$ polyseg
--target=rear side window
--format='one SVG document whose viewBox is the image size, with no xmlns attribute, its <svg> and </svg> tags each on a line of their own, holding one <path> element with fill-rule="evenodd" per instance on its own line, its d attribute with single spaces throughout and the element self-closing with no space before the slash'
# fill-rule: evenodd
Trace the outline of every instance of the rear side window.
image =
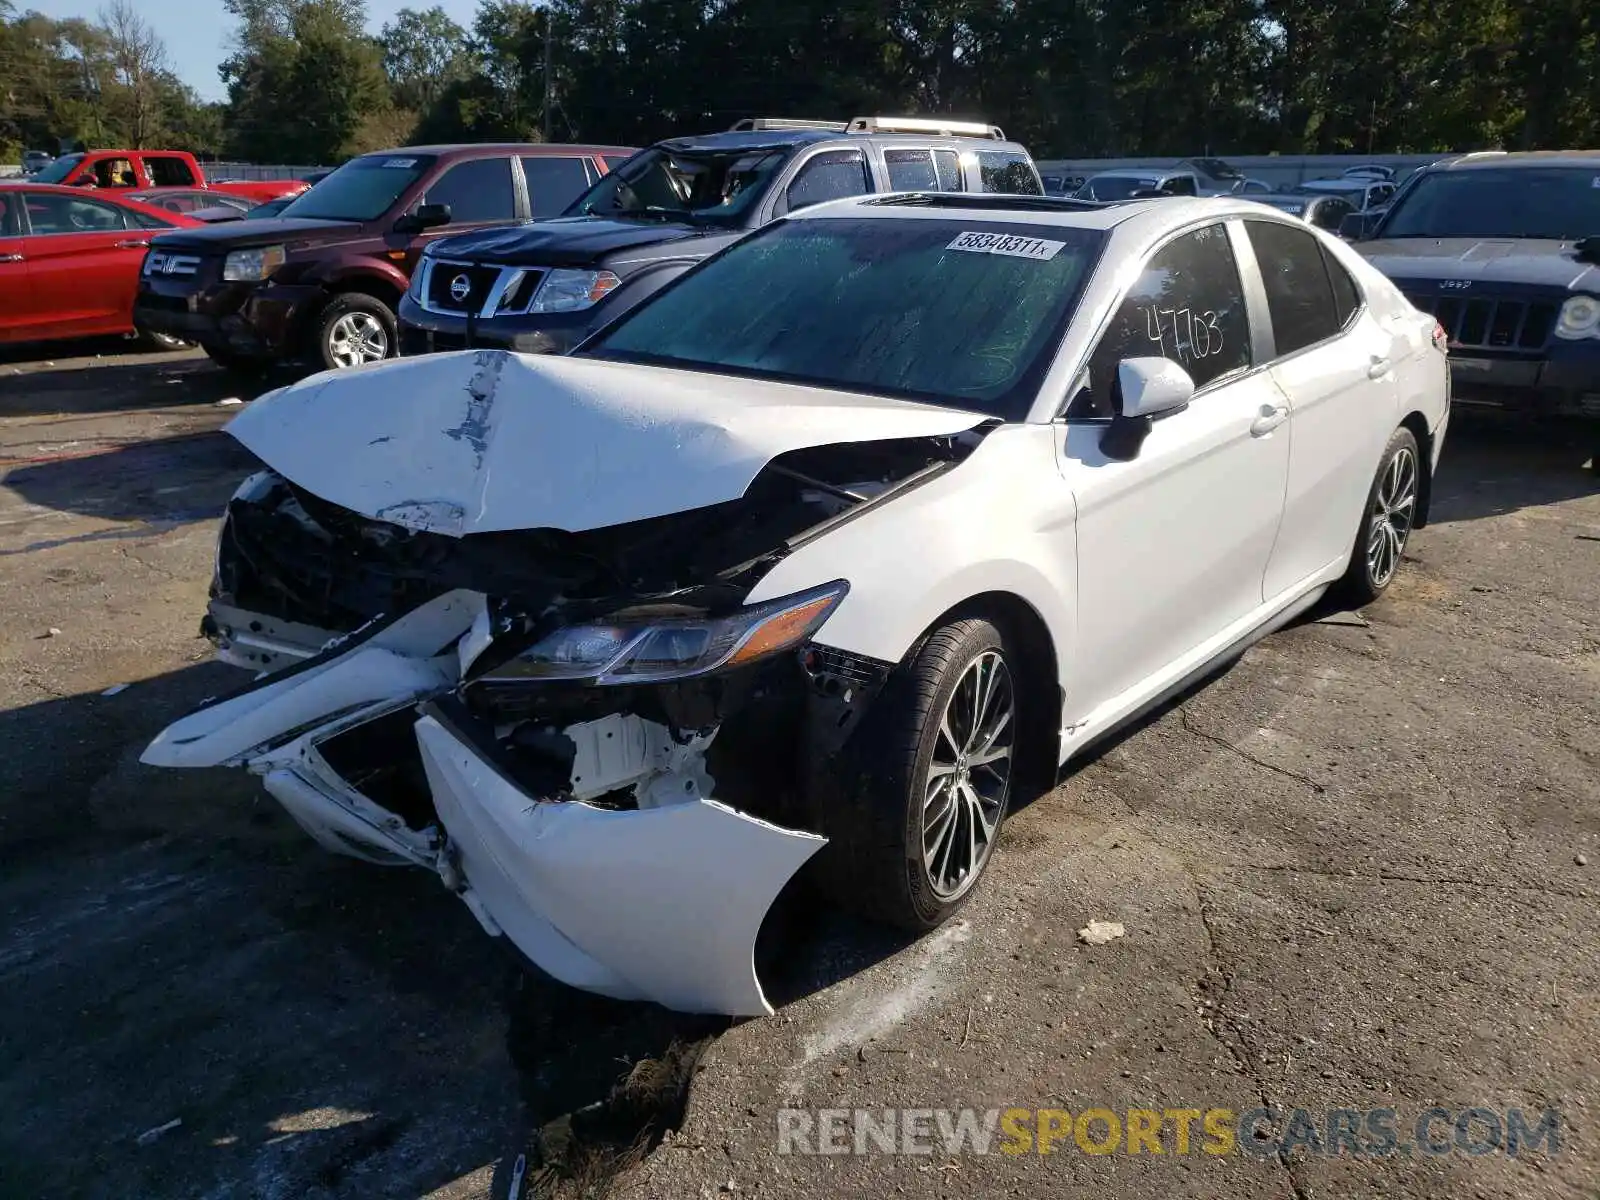
<svg viewBox="0 0 1600 1200">
<path fill-rule="evenodd" d="M 938 182 L 930 150 L 919 149 L 885 149 L 884 154 L 891 191 L 927 191 L 938 190 Z"/>
<path fill-rule="evenodd" d="M 1277 356 L 1285 356 L 1336 335 L 1343 326 L 1319 240 L 1306 229 L 1274 222 L 1248 221 L 1244 222 L 1259 265 L 1267 297 Z"/>
<path fill-rule="evenodd" d="M 527 186 L 531 215 L 535 218 L 553 217 L 563 212 L 589 185 L 586 161 L 580 157 L 527 156 L 520 160 Z"/>
<path fill-rule="evenodd" d="M 614 171 L 632 156 L 608 155 L 601 156 L 607 167 L 607 171 Z"/>
<path fill-rule="evenodd" d="M 1068 416 L 1105 418 L 1117 415 L 1114 386 L 1119 362 L 1134 357 L 1165 357 L 1181 365 L 1201 388 L 1252 364 L 1247 311 L 1235 259 L 1225 228 L 1219 223 L 1179 236 L 1152 256 L 1122 302 L 1089 362 L 1089 386 L 1074 397 Z"/>
<path fill-rule="evenodd" d="M 1197 186 L 1195 178 L 1191 176 L 1176 176 L 1168 179 L 1161 184 L 1159 191 L 1167 195 L 1177 195 L 1192 196 L 1197 195 Z"/>
<path fill-rule="evenodd" d="M 197 181 L 186 160 L 169 156 L 145 156 L 145 168 L 154 186 L 166 187 L 171 186 L 193 186 Z"/>
<path fill-rule="evenodd" d="M 1346 268 L 1341 264 L 1324 245 L 1322 251 L 1333 292 L 1337 319 L 1341 329 L 1347 328 L 1362 303 L 1361 294 L 1355 281 Z"/>
<path fill-rule="evenodd" d="M 517 216 L 509 158 L 484 158 L 461 162 L 450 168 L 428 189 L 425 199 L 427 203 L 448 205 L 451 210 L 451 222 L 458 224 L 481 222 L 510 221 Z"/>
<path fill-rule="evenodd" d="M 988 193 L 1040 195 L 1043 191 L 1035 169 L 1027 156 L 1013 152 L 991 151 L 978 151 L 976 155 L 980 172 L 982 191 Z"/>
<path fill-rule="evenodd" d="M 959 192 L 964 190 L 962 174 L 958 154 L 952 150 L 934 150 L 933 155 L 940 190 L 944 191 Z"/>
<path fill-rule="evenodd" d="M 819 153 L 804 164 L 786 192 L 788 208 L 792 211 L 831 200 L 870 193 L 872 189 L 863 154 L 858 149 Z"/>
</svg>

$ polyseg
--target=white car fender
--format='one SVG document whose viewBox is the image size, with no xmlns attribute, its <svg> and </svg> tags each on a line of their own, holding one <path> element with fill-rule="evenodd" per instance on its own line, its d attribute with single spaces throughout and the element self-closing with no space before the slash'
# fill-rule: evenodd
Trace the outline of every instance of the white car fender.
<svg viewBox="0 0 1600 1200">
<path fill-rule="evenodd" d="M 967 460 L 938 478 L 838 526 L 780 561 L 749 594 L 749 604 L 790 594 L 830 579 L 845 578 L 851 590 L 814 638 L 819 644 L 897 663 L 942 614 L 979 594 L 1002 591 L 1019 597 L 1041 617 L 1054 642 L 1059 682 L 1065 688 L 1073 655 L 1076 566 L 1074 496 L 1056 468 L 1053 425 L 1013 423 L 993 431 Z"/>
</svg>

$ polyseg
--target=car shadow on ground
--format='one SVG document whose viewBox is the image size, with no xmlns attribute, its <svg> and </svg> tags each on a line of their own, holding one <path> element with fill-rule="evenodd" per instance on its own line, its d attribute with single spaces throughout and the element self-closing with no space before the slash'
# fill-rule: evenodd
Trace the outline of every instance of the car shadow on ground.
<svg viewBox="0 0 1600 1200">
<path fill-rule="evenodd" d="M 220 369 L 196 349 L 169 352 L 129 353 L 126 345 L 113 342 L 51 347 L 49 353 L 25 355 L 12 348 L 0 347 L 0 417 L 54 416 L 136 411 L 141 408 L 214 404 L 230 397 L 246 401 L 292 380 L 292 374 L 276 372 L 246 377 Z"/>
<path fill-rule="evenodd" d="M 1586 424 L 1529 423 L 1502 414 L 1458 408 L 1453 412 L 1436 479 L 1430 519 L 1433 524 L 1477 520 L 1600 493 L 1600 475 L 1584 466 L 1600 449 L 1600 420 Z"/>
<path fill-rule="evenodd" d="M 6 472 L 0 484 L 33 506 L 110 521 L 139 523 L 129 530 L 102 530 L 70 537 L 65 541 L 147 536 L 154 531 L 220 516 L 240 481 L 260 464 L 256 458 L 220 430 L 205 430 L 143 441 L 80 456 L 62 456 L 15 466 Z M 20 552 L 44 547 L 32 544 Z"/>
<path fill-rule="evenodd" d="M 0 714 L 0 816 L 0 908 L 10 917 L 0 939 L 0 986 L 8 997 L 0 1044 L 0 1142 L 7 1194 L 243 1194 L 313 1196 L 422 1195 L 475 1168 L 495 1175 L 500 1195 L 518 1155 L 525 1156 L 529 1195 L 579 1195 L 639 1156 L 680 1120 L 694 1066 L 705 1045 L 731 1022 L 577 993 L 526 967 L 427 872 L 374 867 L 322 852 L 243 771 L 160 771 L 137 762 L 144 744 L 174 717 L 241 684 L 241 672 L 210 662 L 133 684 L 115 694 L 64 695 Z M 854 970 L 889 951 L 866 936 L 852 940 Z"/>
</svg>

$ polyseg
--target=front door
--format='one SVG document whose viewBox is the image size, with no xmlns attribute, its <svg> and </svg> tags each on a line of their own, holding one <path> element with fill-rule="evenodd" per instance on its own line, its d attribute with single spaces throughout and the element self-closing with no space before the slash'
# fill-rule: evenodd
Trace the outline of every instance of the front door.
<svg viewBox="0 0 1600 1200">
<path fill-rule="evenodd" d="M 1257 367 L 1251 324 L 1228 231 L 1220 222 L 1184 233 L 1157 250 L 1129 290 L 1090 361 L 1087 386 L 1072 400 L 1061 445 L 1060 467 L 1077 501 L 1078 624 L 1073 672 L 1079 684 L 1067 701 L 1068 725 L 1087 723 L 1089 733 L 1118 718 L 1246 630 L 1263 605 L 1263 579 L 1281 517 L 1289 460 L 1285 405 L 1269 374 Z M 1115 368 L 1122 359 L 1154 355 L 1174 360 L 1192 375 L 1198 388 L 1190 407 L 1157 419 L 1132 461 L 1111 461 L 1101 449 L 1107 419 L 1116 411 Z"/>
<path fill-rule="evenodd" d="M 132 306 L 139 271 L 152 231 L 127 228 L 122 208 L 88 196 L 51 192 L 27 193 L 28 235 L 23 239 L 28 268 L 30 322 L 38 327 L 36 336 L 82 336 L 130 331 Z"/>
</svg>

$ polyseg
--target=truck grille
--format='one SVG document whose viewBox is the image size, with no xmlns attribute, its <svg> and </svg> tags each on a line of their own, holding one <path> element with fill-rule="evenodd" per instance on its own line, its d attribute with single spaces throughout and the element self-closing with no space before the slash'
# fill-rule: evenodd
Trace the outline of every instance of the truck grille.
<svg viewBox="0 0 1600 1200">
<path fill-rule="evenodd" d="M 1414 294 L 1408 293 L 1408 297 L 1417 308 L 1434 316 L 1445 329 L 1450 346 L 1519 350 L 1538 350 L 1544 347 L 1551 333 L 1558 309 L 1554 303 L 1515 300 Z"/>
<path fill-rule="evenodd" d="M 201 263 L 201 257 L 158 250 L 152 250 L 147 253 L 143 266 L 143 274 L 147 276 L 184 277 L 195 275 Z"/>
<path fill-rule="evenodd" d="M 475 314 L 481 311 L 499 277 L 500 271 L 498 267 L 434 260 L 430 265 L 426 289 L 427 305 L 437 311 L 452 313 Z"/>
</svg>

